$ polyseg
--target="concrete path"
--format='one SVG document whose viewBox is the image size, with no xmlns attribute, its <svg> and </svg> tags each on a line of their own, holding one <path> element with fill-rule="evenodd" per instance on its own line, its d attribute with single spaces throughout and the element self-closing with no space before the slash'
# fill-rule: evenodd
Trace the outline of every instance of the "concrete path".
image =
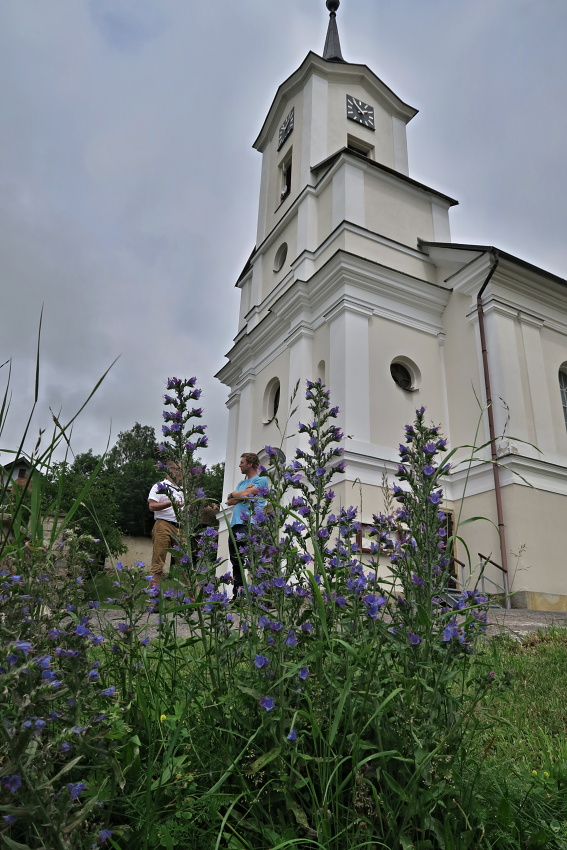
<svg viewBox="0 0 567 850">
<path fill-rule="evenodd" d="M 519 609 L 512 609 L 490 608 L 488 618 L 487 635 L 507 634 L 514 638 L 520 639 L 525 635 L 553 625 L 567 627 L 567 612 L 550 612 Z M 107 609 L 94 612 L 101 628 L 112 624 L 116 629 L 119 622 L 123 621 L 122 613 L 114 609 Z M 141 630 L 141 635 L 155 637 L 157 633 L 156 622 L 157 618 L 155 614 L 143 616 L 139 623 Z M 178 637 L 189 637 L 189 626 L 179 618 L 176 631 Z"/>
<path fill-rule="evenodd" d="M 537 611 L 522 609 L 501 609 L 491 608 L 488 617 L 489 626 L 487 631 L 488 635 L 503 634 L 508 634 L 513 637 L 520 638 L 525 635 L 554 625 L 563 627 L 567 627 L 567 612 L 555 612 Z"/>
</svg>

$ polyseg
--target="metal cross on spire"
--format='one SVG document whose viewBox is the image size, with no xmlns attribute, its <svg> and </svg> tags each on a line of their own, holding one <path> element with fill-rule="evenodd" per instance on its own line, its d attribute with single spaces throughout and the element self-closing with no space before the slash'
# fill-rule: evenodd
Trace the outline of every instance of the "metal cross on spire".
<svg viewBox="0 0 567 850">
<path fill-rule="evenodd" d="M 330 18 L 323 55 L 323 58 L 328 61 L 341 62 L 345 61 L 342 56 L 339 37 L 338 29 L 336 21 L 336 12 L 340 5 L 340 0 L 326 0 L 326 5 L 330 13 Z"/>
</svg>

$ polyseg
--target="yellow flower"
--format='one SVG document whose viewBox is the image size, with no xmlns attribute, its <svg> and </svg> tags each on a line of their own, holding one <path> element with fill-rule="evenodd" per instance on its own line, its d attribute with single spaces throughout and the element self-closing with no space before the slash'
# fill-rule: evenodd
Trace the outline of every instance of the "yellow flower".
<svg viewBox="0 0 567 850">
<path fill-rule="evenodd" d="M 165 714 L 161 714 L 160 717 L 160 722 L 162 722 L 166 720 L 167 719 L 167 715 Z"/>
<path fill-rule="evenodd" d="M 548 773 L 550 772 L 544 771 L 543 775 L 545 779 L 548 779 L 550 774 Z"/>
<path fill-rule="evenodd" d="M 178 780 L 182 779 L 182 775 L 183 776 L 181 773 L 177 773 L 176 775 L 176 779 Z"/>
<path fill-rule="evenodd" d="M 537 777 L 538 776 L 538 772 L 536 770 L 532 770 L 532 775 L 533 777 Z"/>
</svg>

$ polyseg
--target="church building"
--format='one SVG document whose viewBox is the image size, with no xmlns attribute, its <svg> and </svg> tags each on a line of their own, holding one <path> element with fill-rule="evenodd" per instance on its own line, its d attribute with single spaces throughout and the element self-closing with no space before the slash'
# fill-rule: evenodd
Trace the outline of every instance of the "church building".
<svg viewBox="0 0 567 850">
<path fill-rule="evenodd" d="M 235 488 L 240 454 L 273 444 L 293 460 L 298 437 L 280 435 L 288 417 L 290 395 L 299 380 L 298 409 L 287 430 L 295 435 L 297 420 L 305 420 L 304 380 L 321 378 L 341 411 L 339 422 L 345 433 L 345 478 L 334 489 L 343 505 L 359 505 L 363 524 L 383 508 L 383 472 L 392 484 L 404 425 L 412 421 L 416 407 L 425 406 L 427 419 L 441 425 L 451 447 L 477 444 L 473 463 L 455 466 L 444 483 L 445 505 L 455 525 L 473 516 L 489 519 L 454 528 L 467 544 L 457 542 L 458 577 L 469 576 L 468 549 L 474 574 L 484 562 L 484 588 L 491 594 L 507 587 L 513 606 L 549 610 L 567 610 L 567 281 L 491 245 L 458 244 L 451 242 L 449 212 L 457 201 L 409 176 L 406 126 L 418 111 L 403 101 L 365 65 L 349 63 L 342 56 L 336 18 L 340 0 L 326 0 L 331 15 L 322 57 L 310 51 L 298 69 L 280 85 L 253 147 L 263 156 L 255 248 L 236 283 L 241 293 L 238 329 L 226 363 L 216 376 L 229 388 L 225 491 Z M 460 460 L 471 456 L 472 449 L 461 449 Z"/>
</svg>

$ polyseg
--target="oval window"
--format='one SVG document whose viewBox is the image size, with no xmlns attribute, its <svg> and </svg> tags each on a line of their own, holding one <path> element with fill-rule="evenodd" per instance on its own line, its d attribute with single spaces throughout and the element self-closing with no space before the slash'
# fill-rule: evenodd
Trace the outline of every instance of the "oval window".
<svg viewBox="0 0 567 850">
<path fill-rule="evenodd" d="M 263 408 L 263 412 L 264 424 L 268 424 L 274 420 L 278 412 L 280 401 L 280 383 L 278 378 L 273 378 L 268 384 L 264 393 Z"/>
<path fill-rule="evenodd" d="M 411 392 L 417 390 L 421 379 L 421 375 L 418 368 L 409 358 L 399 357 L 392 361 L 390 368 L 390 374 L 396 385 L 405 391 Z"/>
<path fill-rule="evenodd" d="M 279 272 L 282 268 L 287 258 L 288 246 L 286 242 L 279 246 L 279 247 L 275 255 L 274 262 L 274 272 Z"/>
</svg>

